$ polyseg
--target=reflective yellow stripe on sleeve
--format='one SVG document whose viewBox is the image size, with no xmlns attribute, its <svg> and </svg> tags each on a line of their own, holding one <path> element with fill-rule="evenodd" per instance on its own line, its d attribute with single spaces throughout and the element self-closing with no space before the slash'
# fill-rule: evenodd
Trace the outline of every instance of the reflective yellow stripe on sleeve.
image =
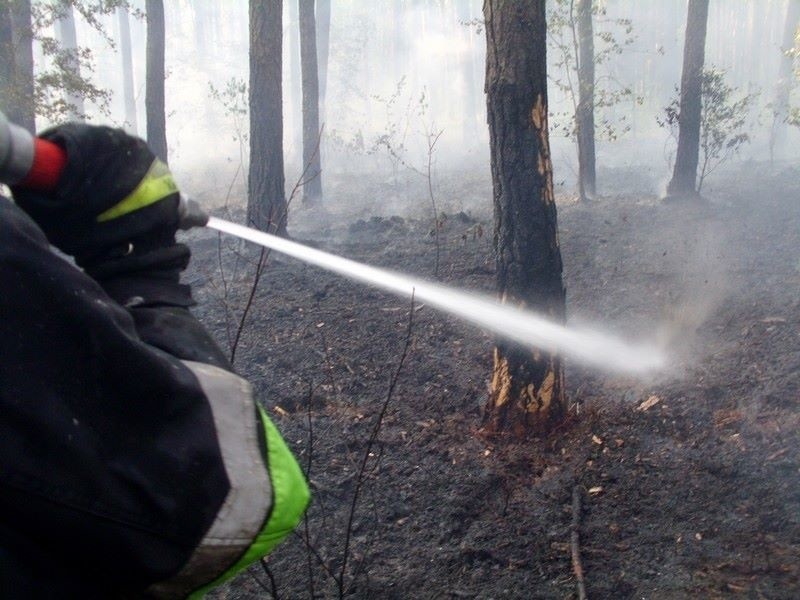
<svg viewBox="0 0 800 600">
<path fill-rule="evenodd" d="M 155 203 L 179 191 L 168 166 L 159 159 L 155 159 L 144 177 L 139 184 L 130 194 L 117 204 L 97 216 L 97 222 L 105 222 L 125 215 Z"/>
</svg>

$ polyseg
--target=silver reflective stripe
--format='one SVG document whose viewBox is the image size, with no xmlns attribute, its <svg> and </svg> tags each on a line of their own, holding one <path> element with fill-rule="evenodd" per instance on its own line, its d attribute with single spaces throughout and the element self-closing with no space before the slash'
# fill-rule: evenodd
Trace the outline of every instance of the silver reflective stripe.
<svg viewBox="0 0 800 600">
<path fill-rule="evenodd" d="M 199 587 L 217 578 L 241 557 L 262 529 L 271 507 L 272 489 L 266 466 L 261 452 L 258 432 L 262 426 L 257 416 L 250 384 L 234 374 L 214 366 L 190 361 L 182 361 L 196 376 L 211 406 L 221 453 L 230 484 L 230 490 L 212 525 L 190 559 L 173 579 L 150 586 L 148 592 L 159 598 L 183 598 Z"/>
</svg>

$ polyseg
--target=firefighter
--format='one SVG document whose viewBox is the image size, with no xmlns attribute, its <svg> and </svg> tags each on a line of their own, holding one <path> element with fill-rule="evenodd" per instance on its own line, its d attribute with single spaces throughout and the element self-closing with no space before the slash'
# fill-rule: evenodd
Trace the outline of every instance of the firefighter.
<svg viewBox="0 0 800 600">
<path fill-rule="evenodd" d="M 66 150 L 67 162 L 56 191 L 45 194 L 14 188 L 14 203 L 0 197 L 0 583 L 1 598 L 182 598 L 200 595 L 267 553 L 298 524 L 310 497 L 302 472 L 279 434 L 253 396 L 251 385 L 234 373 L 226 357 L 191 313 L 191 289 L 178 281 L 191 256 L 187 246 L 175 242 L 180 194 L 168 169 L 141 140 L 112 128 L 67 123 L 42 136 Z M 52 251 L 51 245 L 75 260 L 70 262 Z"/>
</svg>

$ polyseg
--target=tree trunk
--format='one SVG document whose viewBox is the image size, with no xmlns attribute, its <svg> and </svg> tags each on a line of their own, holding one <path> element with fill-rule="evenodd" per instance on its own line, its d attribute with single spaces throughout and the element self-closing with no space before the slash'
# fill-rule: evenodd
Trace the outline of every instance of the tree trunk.
<svg viewBox="0 0 800 600">
<path fill-rule="evenodd" d="M 302 125 L 301 121 L 302 107 L 302 78 L 300 62 L 299 21 L 298 0 L 288 0 L 289 11 L 288 38 L 289 68 L 290 96 L 290 112 L 289 110 L 291 128 L 289 133 L 289 137 L 291 141 L 292 163 L 299 162 L 302 154 Z"/>
<path fill-rule="evenodd" d="M 780 154 L 784 150 L 787 128 L 787 120 L 789 112 L 789 100 L 791 89 L 795 83 L 795 79 L 793 70 L 794 58 L 786 53 L 793 49 L 795 44 L 795 37 L 800 26 L 800 0 L 789 0 L 786 15 L 781 50 L 782 54 L 775 93 L 774 106 L 773 110 L 774 114 L 770 138 L 770 159 L 773 160 L 776 153 Z"/>
<path fill-rule="evenodd" d="M 56 36 L 65 55 L 64 66 L 70 77 L 80 81 L 80 67 L 78 56 L 77 39 L 72 4 L 65 1 L 58 8 L 59 17 L 55 22 Z M 67 118 L 71 120 L 85 120 L 85 109 L 83 96 L 76 91 L 75 86 L 70 86 L 65 89 L 65 95 L 64 99 L 67 104 Z"/>
<path fill-rule="evenodd" d="M 30 0 L 11 0 L 8 4 L 10 12 L 10 20 L 13 44 L 13 73 L 14 101 L 13 105 L 5 104 L 8 109 L 7 114 L 14 122 L 31 132 L 35 132 L 35 117 L 33 59 L 32 43 L 33 39 L 31 20 L 31 9 Z"/>
<path fill-rule="evenodd" d="M 282 87 L 282 2 L 275 0 L 265 2 L 261 0 L 249 0 L 250 56 L 249 101 L 250 111 L 250 161 L 248 183 L 248 223 L 261 230 L 282 235 L 286 235 L 287 211 L 284 186 Z"/>
<path fill-rule="evenodd" d="M 326 106 L 327 76 L 329 56 L 329 46 L 331 15 L 331 0 L 316 0 L 317 49 L 319 81 L 319 108 L 321 119 L 324 123 L 326 112 Z"/>
<path fill-rule="evenodd" d="M 704 64 L 707 23 L 709 0 L 689 0 L 684 51 L 679 110 L 679 137 L 673 176 L 668 186 L 668 196 L 681 197 L 697 197 L 696 187 L 702 107 L 702 75 Z"/>
<path fill-rule="evenodd" d="M 165 115 L 165 29 L 163 0 L 146 0 L 147 35 L 146 50 L 146 98 L 147 142 L 153 152 L 166 163 L 168 158 Z"/>
<path fill-rule="evenodd" d="M 305 172 L 303 190 L 303 201 L 307 204 L 315 204 L 322 198 L 321 164 L 319 148 L 320 136 L 319 113 L 319 91 L 314 4 L 314 0 L 299 0 L 299 20 L 303 103 L 302 107 L 303 123 L 303 168 Z"/>
<path fill-rule="evenodd" d="M 557 220 L 548 132 L 548 123 L 545 0 L 485 0 L 484 7 L 487 42 L 486 92 L 491 151 L 491 164 L 494 194 L 494 238 L 499 296 L 503 302 L 531 309 L 558 321 L 565 318 L 565 292 L 562 280 L 562 266 L 557 233 Z M 495 345 L 493 373 L 484 426 L 488 434 L 510 433 L 522 437 L 533 431 L 546 431 L 564 420 L 567 410 L 564 389 L 563 369 L 559 357 L 542 350 L 532 351 L 498 338 Z"/>
<path fill-rule="evenodd" d="M 135 98 L 130 27 L 128 9 L 124 6 L 118 6 L 117 11 L 120 34 L 120 46 L 122 62 L 123 96 L 124 96 L 125 116 L 129 132 L 134 135 L 138 135 L 138 128 Z"/>
<path fill-rule="evenodd" d="M 13 34 L 12 20 L 10 11 L 8 5 L 0 5 L 0 107 L 7 112 L 9 117 L 13 120 L 11 109 L 16 106 L 15 69 Z"/>
<path fill-rule="evenodd" d="M 594 105 L 595 73 L 593 28 L 592 19 L 592 0 L 578 0 L 577 15 L 578 45 L 579 49 L 578 64 L 578 74 L 579 96 L 576 118 L 579 166 L 579 187 L 580 197 L 582 201 L 596 196 L 596 171 Z"/>
</svg>

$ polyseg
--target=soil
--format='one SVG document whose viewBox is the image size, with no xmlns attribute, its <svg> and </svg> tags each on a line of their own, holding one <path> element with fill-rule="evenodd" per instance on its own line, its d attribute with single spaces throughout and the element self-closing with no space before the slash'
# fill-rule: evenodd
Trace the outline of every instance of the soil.
<svg viewBox="0 0 800 600">
<path fill-rule="evenodd" d="M 269 257 L 237 348 L 235 367 L 248 379 L 307 471 L 314 498 L 306 522 L 268 558 L 210 596 L 214 598 L 577 598 L 570 552 L 573 488 L 581 491 L 580 547 L 589 598 L 799 598 L 800 590 L 800 170 L 753 165 L 714 180 L 704 203 L 666 204 L 651 194 L 607 195 L 587 204 L 561 198 L 559 220 L 570 321 L 594 324 L 629 339 L 657 339 L 670 350 L 671 368 L 655 377 L 635 379 L 567 363 L 566 377 L 573 416 L 557 432 L 529 440 L 487 439 L 479 433 L 491 366 L 492 336 L 428 307 L 414 304 L 408 354 L 389 394 L 408 336 L 411 303 L 276 255 Z M 432 278 L 436 251 L 430 218 L 411 218 L 387 199 L 376 218 L 366 204 L 322 215 L 313 226 L 310 211 L 299 211 L 290 233 L 300 241 L 371 264 Z M 489 181 L 458 173 L 439 186 L 442 205 L 449 208 L 441 230 L 441 277 L 448 285 L 491 293 L 494 285 Z M 220 253 L 216 234 L 193 233 L 194 262 L 188 275 L 199 303 L 197 314 L 225 348 L 249 294 L 257 251 L 225 239 Z M 390 198 L 389 183 L 373 182 L 371 197 Z M 484 199 L 470 210 L 452 200 L 458 196 Z M 624 188 L 624 173 L 606 173 Z"/>
</svg>

